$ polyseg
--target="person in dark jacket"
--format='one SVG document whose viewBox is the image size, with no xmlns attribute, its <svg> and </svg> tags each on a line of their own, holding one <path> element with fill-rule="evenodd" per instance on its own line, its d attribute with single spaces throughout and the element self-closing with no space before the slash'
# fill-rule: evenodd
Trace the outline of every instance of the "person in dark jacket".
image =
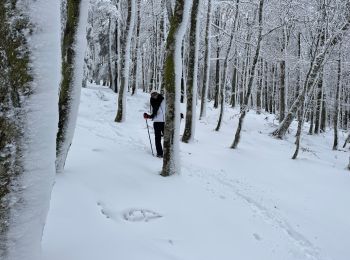
<svg viewBox="0 0 350 260">
<path fill-rule="evenodd" d="M 152 119 L 153 123 L 154 130 L 155 136 L 155 142 L 157 154 L 157 157 L 162 158 L 163 156 L 163 149 L 161 141 L 161 137 L 164 135 L 165 109 L 165 101 L 163 95 L 162 95 L 156 91 L 152 91 L 151 94 L 150 102 L 151 108 L 151 115 L 144 113 L 144 118 L 147 119 Z"/>
</svg>

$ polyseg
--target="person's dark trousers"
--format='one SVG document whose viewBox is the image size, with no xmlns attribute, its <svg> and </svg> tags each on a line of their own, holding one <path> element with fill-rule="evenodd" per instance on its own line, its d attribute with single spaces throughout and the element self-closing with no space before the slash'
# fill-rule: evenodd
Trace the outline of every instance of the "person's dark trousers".
<svg viewBox="0 0 350 260">
<path fill-rule="evenodd" d="M 155 138 L 155 143 L 157 152 L 157 156 L 163 156 L 163 152 L 161 140 L 162 135 L 164 132 L 164 122 L 154 122 L 154 126 Z"/>
</svg>

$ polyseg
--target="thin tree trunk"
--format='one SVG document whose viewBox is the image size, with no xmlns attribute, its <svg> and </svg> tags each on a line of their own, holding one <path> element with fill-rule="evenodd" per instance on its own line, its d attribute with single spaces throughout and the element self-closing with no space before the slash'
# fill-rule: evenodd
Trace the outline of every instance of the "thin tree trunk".
<svg viewBox="0 0 350 260">
<path fill-rule="evenodd" d="M 262 38 L 263 20 L 263 14 L 264 0 L 260 0 L 259 7 L 259 13 L 258 22 L 259 30 L 257 46 L 255 51 L 255 55 L 252 63 L 252 67 L 251 67 L 249 80 L 247 88 L 247 93 L 245 94 L 243 106 L 241 109 L 241 114 L 239 119 L 239 123 L 237 128 L 234 140 L 232 145 L 231 146 L 232 149 L 236 149 L 240 140 L 240 135 L 245 117 L 248 109 L 248 104 L 252 89 L 253 82 L 255 74 L 255 70 L 259 57 Z"/>
<path fill-rule="evenodd" d="M 191 24 L 189 40 L 190 41 L 189 50 L 189 58 L 188 65 L 189 69 L 188 71 L 187 88 L 186 118 L 185 129 L 182 138 L 183 142 L 187 143 L 191 140 L 193 140 L 195 127 L 196 102 L 197 100 L 197 88 L 198 66 L 199 32 L 199 7 L 201 3 L 199 0 L 193 0 L 191 15 Z M 192 43 L 196 43 L 193 45 Z"/>
<path fill-rule="evenodd" d="M 340 95 L 341 77 L 341 51 L 339 51 L 339 55 L 337 72 L 338 76 L 337 77 L 337 83 L 336 90 L 335 105 L 333 119 L 334 133 L 334 137 L 333 150 L 337 150 L 339 141 L 338 140 L 338 130 L 339 112 L 339 103 Z"/>
<path fill-rule="evenodd" d="M 281 60 L 283 61 L 280 61 L 280 79 L 279 98 L 279 122 L 282 122 L 285 117 L 286 105 L 286 91 L 285 86 L 286 68 L 286 64 L 285 60 Z M 284 53 L 284 48 L 283 51 Z"/>
<path fill-rule="evenodd" d="M 230 39 L 227 51 L 225 56 L 224 67 L 224 73 L 220 91 L 220 113 L 218 123 L 216 128 L 215 131 L 219 131 L 221 125 L 224 112 L 225 98 L 226 85 L 227 79 L 228 67 L 229 57 L 231 50 L 233 46 L 233 41 L 235 33 L 237 28 L 239 9 L 239 0 L 236 0 L 236 8 L 235 19 L 232 32 L 231 33 Z"/>
<path fill-rule="evenodd" d="M 215 80 L 214 99 L 214 103 L 213 107 L 216 109 L 217 109 L 219 105 L 219 101 L 220 83 L 220 44 L 219 33 L 219 29 L 217 30 L 216 45 L 216 59 L 215 76 Z M 216 11 L 216 19 L 215 23 L 218 29 L 219 27 L 220 29 L 220 11 L 218 8 Z"/>
<path fill-rule="evenodd" d="M 233 109 L 236 105 L 237 85 L 237 67 L 238 65 L 237 58 L 235 58 L 233 70 L 232 82 L 231 99 L 231 106 Z"/>
<path fill-rule="evenodd" d="M 265 112 L 269 112 L 268 99 L 269 95 L 269 91 L 268 76 L 269 69 L 268 68 L 268 64 L 269 63 L 265 62 L 264 71 L 265 78 L 264 79 L 264 98 L 265 102 L 264 106 L 265 108 Z"/>
<path fill-rule="evenodd" d="M 135 56 L 136 56 L 134 60 L 134 70 L 135 78 L 134 83 L 132 87 L 132 95 L 136 94 L 137 93 L 139 77 L 138 78 L 139 66 L 139 56 L 140 50 L 139 52 L 140 46 L 140 40 L 139 38 L 140 34 L 140 30 L 141 18 L 140 14 L 141 0 L 136 0 L 137 2 L 136 8 L 137 10 L 137 19 L 136 36 L 136 40 L 135 38 L 136 43 Z"/>
<path fill-rule="evenodd" d="M 298 155 L 300 147 L 301 138 L 303 125 L 304 123 L 304 116 L 305 102 L 305 98 L 303 94 L 302 98 L 303 97 L 301 101 L 300 115 L 298 119 L 299 119 L 297 131 L 296 136 L 296 142 L 295 140 L 296 147 L 295 151 L 292 157 L 292 159 L 296 159 Z"/>
<path fill-rule="evenodd" d="M 320 132 L 321 116 L 322 106 L 323 80 L 323 73 L 321 70 L 320 75 L 320 77 L 318 81 L 318 84 L 316 98 L 316 105 L 315 124 L 314 134 L 319 134 Z"/>
<path fill-rule="evenodd" d="M 114 122 L 121 122 L 125 121 L 126 113 L 126 93 L 128 89 L 129 83 L 129 71 L 130 57 L 131 41 L 133 32 L 135 16 L 135 0 L 128 0 L 128 12 L 126 25 L 126 29 L 124 35 L 122 46 L 121 60 L 122 68 L 121 66 L 122 72 L 121 86 L 119 91 L 118 100 L 118 109 L 116 117 Z"/>
<path fill-rule="evenodd" d="M 208 93 L 209 84 L 210 78 L 210 58 L 211 54 L 210 51 L 211 45 L 210 47 L 211 26 L 211 20 L 212 4 L 212 0 L 208 0 L 207 20 L 206 25 L 205 41 L 204 45 L 206 48 L 205 52 L 204 65 L 204 79 L 202 89 L 201 98 L 201 102 L 200 115 L 199 119 L 201 119 L 206 116 L 207 97 Z"/>
<path fill-rule="evenodd" d="M 112 36 L 111 27 L 111 18 L 109 18 L 108 31 L 108 72 L 110 87 L 113 91 L 115 88 L 115 83 L 114 76 L 113 72 L 114 72 L 112 54 L 112 45 L 111 34 Z"/>
<path fill-rule="evenodd" d="M 257 114 L 261 114 L 262 104 L 262 96 L 263 78 L 263 61 L 261 58 L 260 63 L 260 67 L 258 72 L 257 87 L 256 104 Z"/>
</svg>

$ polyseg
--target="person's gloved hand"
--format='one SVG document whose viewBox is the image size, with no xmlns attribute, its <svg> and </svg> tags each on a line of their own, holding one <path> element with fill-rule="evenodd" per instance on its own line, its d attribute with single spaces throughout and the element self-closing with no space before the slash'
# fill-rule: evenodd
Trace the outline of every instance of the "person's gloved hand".
<svg viewBox="0 0 350 260">
<path fill-rule="evenodd" d="M 144 119 L 148 119 L 152 117 L 148 114 L 146 113 L 145 113 L 143 115 Z"/>
</svg>

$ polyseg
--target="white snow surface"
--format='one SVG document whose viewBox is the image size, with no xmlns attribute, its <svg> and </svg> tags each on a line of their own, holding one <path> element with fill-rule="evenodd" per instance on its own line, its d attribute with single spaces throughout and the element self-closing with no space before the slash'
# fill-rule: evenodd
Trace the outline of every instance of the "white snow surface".
<svg viewBox="0 0 350 260">
<path fill-rule="evenodd" d="M 350 231 L 350 173 L 345 169 L 348 158 L 348 150 L 332 151 L 332 134 L 330 130 L 318 136 L 304 136 L 302 143 L 303 148 L 297 161 L 290 159 L 294 151 L 294 136 L 296 125 L 292 125 L 292 131 L 285 140 L 275 140 L 268 134 L 277 126 L 272 115 L 264 114 L 258 115 L 252 110 L 247 115 L 239 148 L 235 150 L 229 149 L 238 121 L 238 110 L 227 108 L 220 133 L 214 131 L 220 111 L 211 109 L 212 103 L 208 104 L 208 113 L 205 119 L 198 121 L 195 142 L 188 144 L 180 143 L 181 174 L 165 178 L 159 175 L 162 167 L 162 160 L 151 155 L 146 125 L 142 115 L 148 109 L 149 95 L 140 93 L 136 96 L 127 96 L 128 120 L 121 124 L 113 123 L 117 105 L 115 94 L 107 88 L 92 85 L 83 90 L 75 138 L 67 161 L 65 173 L 57 177 L 51 201 L 51 206 L 43 240 L 43 260 L 50 260 L 138 260 L 142 259 L 153 260 L 300 260 L 346 260 L 350 259 L 349 235 Z M 151 136 L 154 145 L 153 130 Z M 342 142 L 345 134 L 341 133 Z"/>
</svg>

